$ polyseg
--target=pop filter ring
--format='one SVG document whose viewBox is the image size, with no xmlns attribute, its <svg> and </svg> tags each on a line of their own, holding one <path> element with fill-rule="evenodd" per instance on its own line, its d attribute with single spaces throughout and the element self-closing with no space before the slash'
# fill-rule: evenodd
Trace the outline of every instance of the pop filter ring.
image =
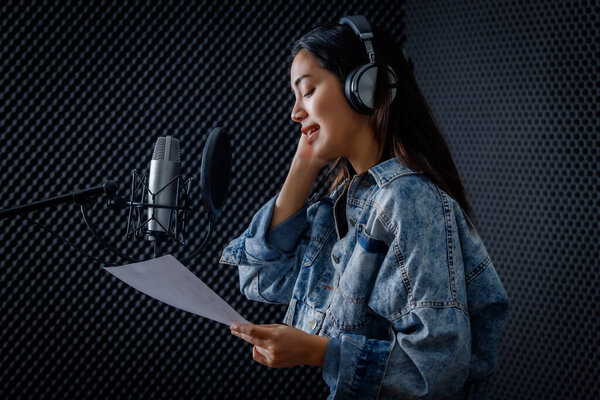
<svg viewBox="0 0 600 400">
<path fill-rule="evenodd" d="M 212 224 L 216 224 L 225 202 L 230 188 L 231 178 L 231 150 L 225 129 L 220 127 L 215 127 L 209 132 L 207 140 L 204 146 L 201 167 L 201 190 L 204 207 Z M 217 160 L 226 162 L 227 164 L 225 171 L 225 193 L 217 193 L 213 191 L 215 184 L 215 164 Z M 217 196 L 224 198 L 216 201 L 222 200 L 221 204 L 215 205 L 215 198 Z"/>
</svg>

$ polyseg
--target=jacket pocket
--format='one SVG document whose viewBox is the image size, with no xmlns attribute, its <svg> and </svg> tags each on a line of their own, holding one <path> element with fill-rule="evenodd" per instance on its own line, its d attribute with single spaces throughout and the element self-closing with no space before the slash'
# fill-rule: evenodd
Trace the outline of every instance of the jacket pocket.
<svg viewBox="0 0 600 400">
<path fill-rule="evenodd" d="M 361 303 L 366 301 L 370 294 L 378 272 L 381 265 L 387 253 L 388 247 L 386 243 L 370 236 L 367 232 L 363 224 L 358 224 L 356 231 L 356 244 L 340 279 L 339 288 L 345 300 L 351 303 Z"/>
<path fill-rule="evenodd" d="M 388 247 L 386 243 L 371 236 L 367 233 L 363 224 L 358 224 L 356 231 L 356 244 L 340 279 L 331 310 L 335 323 L 340 329 L 360 329 L 367 320 L 368 300 L 381 265 L 387 253 Z"/>
<path fill-rule="evenodd" d="M 357 244 L 361 246 L 366 252 L 374 254 L 386 254 L 389 246 L 385 242 L 381 240 L 376 239 L 372 237 L 367 233 L 365 229 L 364 224 L 359 224 L 357 227 Z"/>
</svg>

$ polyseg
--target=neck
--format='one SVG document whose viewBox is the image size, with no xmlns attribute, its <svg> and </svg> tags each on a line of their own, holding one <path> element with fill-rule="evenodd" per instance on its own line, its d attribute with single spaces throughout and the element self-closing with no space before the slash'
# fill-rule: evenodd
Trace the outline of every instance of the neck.
<svg viewBox="0 0 600 400">
<path fill-rule="evenodd" d="M 370 128 L 366 128 L 355 136 L 358 138 L 354 141 L 354 143 L 352 154 L 347 157 L 357 174 L 362 174 L 372 167 L 377 164 L 378 158 L 378 152 L 379 148 L 374 136 L 373 132 Z"/>
</svg>

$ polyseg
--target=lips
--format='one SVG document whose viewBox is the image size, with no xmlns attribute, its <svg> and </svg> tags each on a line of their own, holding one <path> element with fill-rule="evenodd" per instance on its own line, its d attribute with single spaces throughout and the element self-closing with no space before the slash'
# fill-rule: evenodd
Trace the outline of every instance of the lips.
<svg viewBox="0 0 600 400">
<path fill-rule="evenodd" d="M 311 124 L 301 128 L 302 133 L 306 135 L 310 135 L 311 132 L 315 130 L 320 128 L 319 125 L 315 124 Z"/>
<path fill-rule="evenodd" d="M 312 129 L 310 130 L 308 135 L 307 142 L 309 144 L 311 144 L 320 131 L 320 127 L 315 128 L 317 129 Z"/>
</svg>

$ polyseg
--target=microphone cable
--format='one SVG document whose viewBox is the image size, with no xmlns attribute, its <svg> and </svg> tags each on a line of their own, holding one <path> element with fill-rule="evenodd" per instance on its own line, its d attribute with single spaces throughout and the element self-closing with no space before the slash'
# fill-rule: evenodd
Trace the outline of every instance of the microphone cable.
<svg viewBox="0 0 600 400">
<path fill-rule="evenodd" d="M 44 230 L 49 233 L 56 236 L 67 244 L 72 248 L 84 255 L 103 265 L 108 266 L 115 266 L 115 264 L 110 264 L 105 262 L 101 260 L 97 257 L 89 253 L 83 249 L 78 247 L 65 238 L 61 235 L 40 223 L 30 218 L 23 214 L 17 214 L 22 218 L 36 225 Z"/>
<path fill-rule="evenodd" d="M 17 215 L 41 228 L 51 234 L 56 236 L 72 248 L 76 250 L 80 253 L 104 266 L 119 266 L 120 264 L 111 263 L 104 261 L 72 243 L 71 241 L 44 225 L 22 214 Z M 92 224 L 87 213 L 87 207 L 85 204 L 81 204 L 81 213 L 88 228 L 96 240 L 115 255 L 122 257 L 133 263 L 143 262 L 143 260 L 136 260 L 123 253 L 112 246 L 98 233 Z M 199 248 L 181 261 L 184 264 L 198 256 L 204 249 L 208 242 L 212 229 L 212 224 L 209 220 L 207 236 L 206 234 Z"/>
<path fill-rule="evenodd" d="M 103 238 L 94 228 L 91 223 L 88 217 L 87 210 L 87 206 L 84 202 L 81 206 L 81 212 L 85 222 L 88 228 L 91 232 L 95 239 L 99 242 L 110 251 L 114 254 L 126 259 L 132 263 L 137 263 L 144 261 L 139 261 L 123 253 L 112 246 L 106 241 Z"/>
</svg>

